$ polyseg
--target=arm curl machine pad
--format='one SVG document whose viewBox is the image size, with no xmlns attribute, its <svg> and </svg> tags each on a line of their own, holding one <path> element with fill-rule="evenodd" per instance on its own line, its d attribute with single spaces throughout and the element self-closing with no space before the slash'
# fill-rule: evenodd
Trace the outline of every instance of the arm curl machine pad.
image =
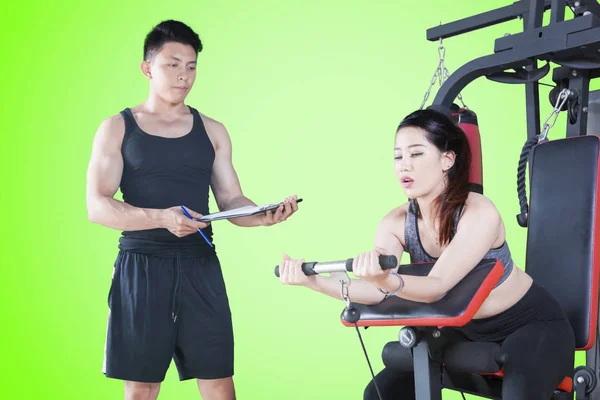
<svg viewBox="0 0 600 400">
<path fill-rule="evenodd" d="M 360 313 L 360 319 L 357 323 L 358 326 L 422 326 L 451 327 L 463 326 L 469 322 L 478 310 L 501 277 L 503 272 L 503 266 L 499 260 L 493 259 L 486 259 L 482 261 L 440 300 L 434 303 L 424 303 L 407 300 L 396 296 L 392 296 L 375 305 L 367 305 L 356 303 L 351 303 Z M 399 266 L 398 273 L 402 275 L 427 276 L 435 263 L 416 263 Z M 342 319 L 342 323 L 346 326 L 353 326 L 355 325 Z"/>
</svg>

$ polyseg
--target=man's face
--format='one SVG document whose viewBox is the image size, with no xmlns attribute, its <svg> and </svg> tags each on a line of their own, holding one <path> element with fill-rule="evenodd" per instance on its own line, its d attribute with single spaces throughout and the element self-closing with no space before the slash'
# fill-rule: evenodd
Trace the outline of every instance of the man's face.
<svg viewBox="0 0 600 400">
<path fill-rule="evenodd" d="M 152 91 L 157 94 L 163 99 L 172 103 L 179 103 L 183 102 L 193 86 L 196 76 L 197 55 L 193 47 L 179 43 L 169 42 L 164 44 L 160 51 L 149 61 L 144 61 L 141 66 L 144 73 L 150 80 Z"/>
</svg>

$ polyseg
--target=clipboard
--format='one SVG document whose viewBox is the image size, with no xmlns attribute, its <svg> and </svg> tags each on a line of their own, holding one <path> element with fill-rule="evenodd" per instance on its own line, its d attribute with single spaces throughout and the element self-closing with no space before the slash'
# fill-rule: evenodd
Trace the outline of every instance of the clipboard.
<svg viewBox="0 0 600 400">
<path fill-rule="evenodd" d="M 280 203 L 268 204 L 260 206 L 246 206 L 224 211 L 206 215 L 199 219 L 195 218 L 193 219 L 202 222 L 210 222 L 218 220 L 235 218 L 251 216 L 262 213 L 272 210 L 276 210 L 280 205 L 284 204 L 284 202 L 278 202 Z M 297 199 L 296 203 L 302 202 L 302 199 Z"/>
</svg>

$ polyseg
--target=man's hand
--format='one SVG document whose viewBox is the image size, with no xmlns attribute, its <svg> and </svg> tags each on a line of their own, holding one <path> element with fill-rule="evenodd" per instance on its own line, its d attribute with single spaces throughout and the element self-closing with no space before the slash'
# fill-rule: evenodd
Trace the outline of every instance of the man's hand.
<svg viewBox="0 0 600 400">
<path fill-rule="evenodd" d="M 286 220 L 299 209 L 296 201 L 298 197 L 295 195 L 286 198 L 283 202 L 283 204 L 275 210 L 267 211 L 264 217 L 262 226 L 270 226 L 282 222 Z"/>
<path fill-rule="evenodd" d="M 196 232 L 198 228 L 201 229 L 205 228 L 210 224 L 193 220 L 187 217 L 181 210 L 179 206 L 175 206 L 161 211 L 161 219 L 163 227 L 169 230 L 173 234 L 179 237 L 183 237 Z M 186 209 L 192 217 L 198 219 L 202 217 L 202 215 L 186 207 Z"/>
</svg>

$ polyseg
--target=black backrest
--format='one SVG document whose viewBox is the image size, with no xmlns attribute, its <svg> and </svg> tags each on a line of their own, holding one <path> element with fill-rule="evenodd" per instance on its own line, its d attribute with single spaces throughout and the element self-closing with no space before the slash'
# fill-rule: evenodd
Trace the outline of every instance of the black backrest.
<svg viewBox="0 0 600 400">
<path fill-rule="evenodd" d="M 598 303 L 599 258 L 600 244 L 598 235 L 599 223 L 599 171 L 600 137 L 590 135 L 544 142 L 534 147 L 531 160 L 530 201 L 527 241 L 526 272 L 540 285 L 553 295 L 568 316 L 574 330 L 577 349 L 587 349 L 593 346 L 597 327 Z"/>
</svg>

